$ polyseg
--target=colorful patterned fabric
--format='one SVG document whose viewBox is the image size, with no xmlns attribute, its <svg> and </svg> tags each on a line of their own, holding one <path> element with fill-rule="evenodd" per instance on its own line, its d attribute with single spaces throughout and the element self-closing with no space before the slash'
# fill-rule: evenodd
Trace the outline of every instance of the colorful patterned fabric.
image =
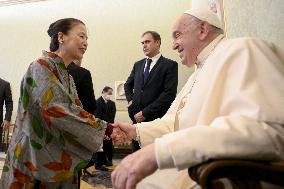
<svg viewBox="0 0 284 189">
<path fill-rule="evenodd" d="M 5 164 L 3 170 L 0 186 L 1 189 L 22 189 L 33 188 L 34 184 L 40 180 L 41 184 L 40 188 L 67 189 L 71 189 L 76 188 L 76 178 L 77 172 L 87 164 L 93 153 L 98 150 L 102 142 L 106 127 L 106 122 L 96 118 L 92 115 L 82 109 L 82 106 L 78 98 L 74 82 L 72 78 L 68 73 L 62 59 L 53 53 L 47 52 L 43 52 L 43 56 L 30 65 L 21 83 L 21 95 L 18 108 L 16 123 L 16 128 L 9 147 Z"/>
</svg>

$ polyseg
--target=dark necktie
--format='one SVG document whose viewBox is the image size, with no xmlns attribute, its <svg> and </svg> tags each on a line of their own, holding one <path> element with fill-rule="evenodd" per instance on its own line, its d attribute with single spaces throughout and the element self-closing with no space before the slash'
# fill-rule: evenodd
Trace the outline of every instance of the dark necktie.
<svg viewBox="0 0 284 189">
<path fill-rule="evenodd" d="M 144 73 L 144 84 L 145 84 L 148 78 L 150 71 L 150 67 L 152 60 L 153 59 L 147 58 L 146 61 L 146 67 Z"/>
</svg>

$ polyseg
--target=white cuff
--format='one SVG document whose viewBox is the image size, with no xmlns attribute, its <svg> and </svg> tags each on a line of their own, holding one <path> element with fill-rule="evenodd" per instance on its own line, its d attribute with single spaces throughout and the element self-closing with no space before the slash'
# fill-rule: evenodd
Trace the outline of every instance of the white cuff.
<svg viewBox="0 0 284 189">
<path fill-rule="evenodd" d="M 157 162 L 159 169 L 173 168 L 174 166 L 174 162 L 172 158 L 169 150 L 167 146 L 165 141 L 161 138 L 157 138 L 156 140 L 155 138 L 155 157 L 156 155 Z"/>
<path fill-rule="evenodd" d="M 133 140 L 136 140 L 138 142 L 140 149 L 141 147 L 140 136 L 138 126 L 134 124 L 134 125 L 136 132 L 136 138 Z"/>
</svg>

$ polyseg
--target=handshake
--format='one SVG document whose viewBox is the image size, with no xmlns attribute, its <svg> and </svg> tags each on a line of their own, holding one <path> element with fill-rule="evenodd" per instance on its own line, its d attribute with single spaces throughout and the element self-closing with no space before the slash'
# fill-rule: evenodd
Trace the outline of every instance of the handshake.
<svg viewBox="0 0 284 189">
<path fill-rule="evenodd" d="M 138 183 L 144 178 L 149 175 L 153 174 L 157 170 L 158 166 L 155 154 L 155 147 L 153 143 L 152 143 L 131 154 L 124 158 L 111 174 L 113 187 L 115 189 L 134 189 Z M 135 138 L 137 137 L 136 126 L 128 123 L 115 123 L 113 124 L 108 124 L 106 131 L 106 135 L 112 138 L 116 144 L 120 144 Z"/>
<path fill-rule="evenodd" d="M 117 144 L 121 144 L 125 142 L 136 138 L 137 134 L 136 133 L 136 128 L 134 125 L 127 123 L 112 123 L 114 124 L 108 123 L 107 128 L 105 134 L 108 137 L 112 138 L 115 143 Z"/>
<path fill-rule="evenodd" d="M 135 189 L 138 183 L 144 178 L 154 173 L 158 169 L 158 165 L 155 153 L 155 147 L 154 143 L 152 143 L 131 154 L 126 157 L 118 164 L 114 170 L 111 175 L 113 189 Z M 105 133 L 106 136 L 113 139 L 116 144 L 121 144 L 127 141 L 137 138 L 137 133 L 136 128 L 133 124 L 125 123 L 117 122 L 119 123 L 108 123 Z"/>
</svg>

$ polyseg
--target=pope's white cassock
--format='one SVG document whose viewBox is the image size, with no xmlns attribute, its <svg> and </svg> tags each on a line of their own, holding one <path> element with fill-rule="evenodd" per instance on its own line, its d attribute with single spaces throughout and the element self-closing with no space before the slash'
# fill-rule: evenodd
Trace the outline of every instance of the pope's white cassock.
<svg viewBox="0 0 284 189">
<path fill-rule="evenodd" d="M 159 170 L 139 183 L 137 188 L 150 189 L 155 188 L 174 189 L 183 189 L 190 188 L 194 183 L 189 179 L 187 168 L 196 165 L 209 159 L 228 158 L 236 158 L 275 161 L 284 160 L 284 51 L 270 43 L 258 39 L 244 38 L 226 40 L 223 35 L 219 35 L 198 55 L 196 64 L 197 68 L 178 95 L 165 116 L 150 122 L 138 124 L 137 129 L 142 147 L 154 142 Z"/>
</svg>

